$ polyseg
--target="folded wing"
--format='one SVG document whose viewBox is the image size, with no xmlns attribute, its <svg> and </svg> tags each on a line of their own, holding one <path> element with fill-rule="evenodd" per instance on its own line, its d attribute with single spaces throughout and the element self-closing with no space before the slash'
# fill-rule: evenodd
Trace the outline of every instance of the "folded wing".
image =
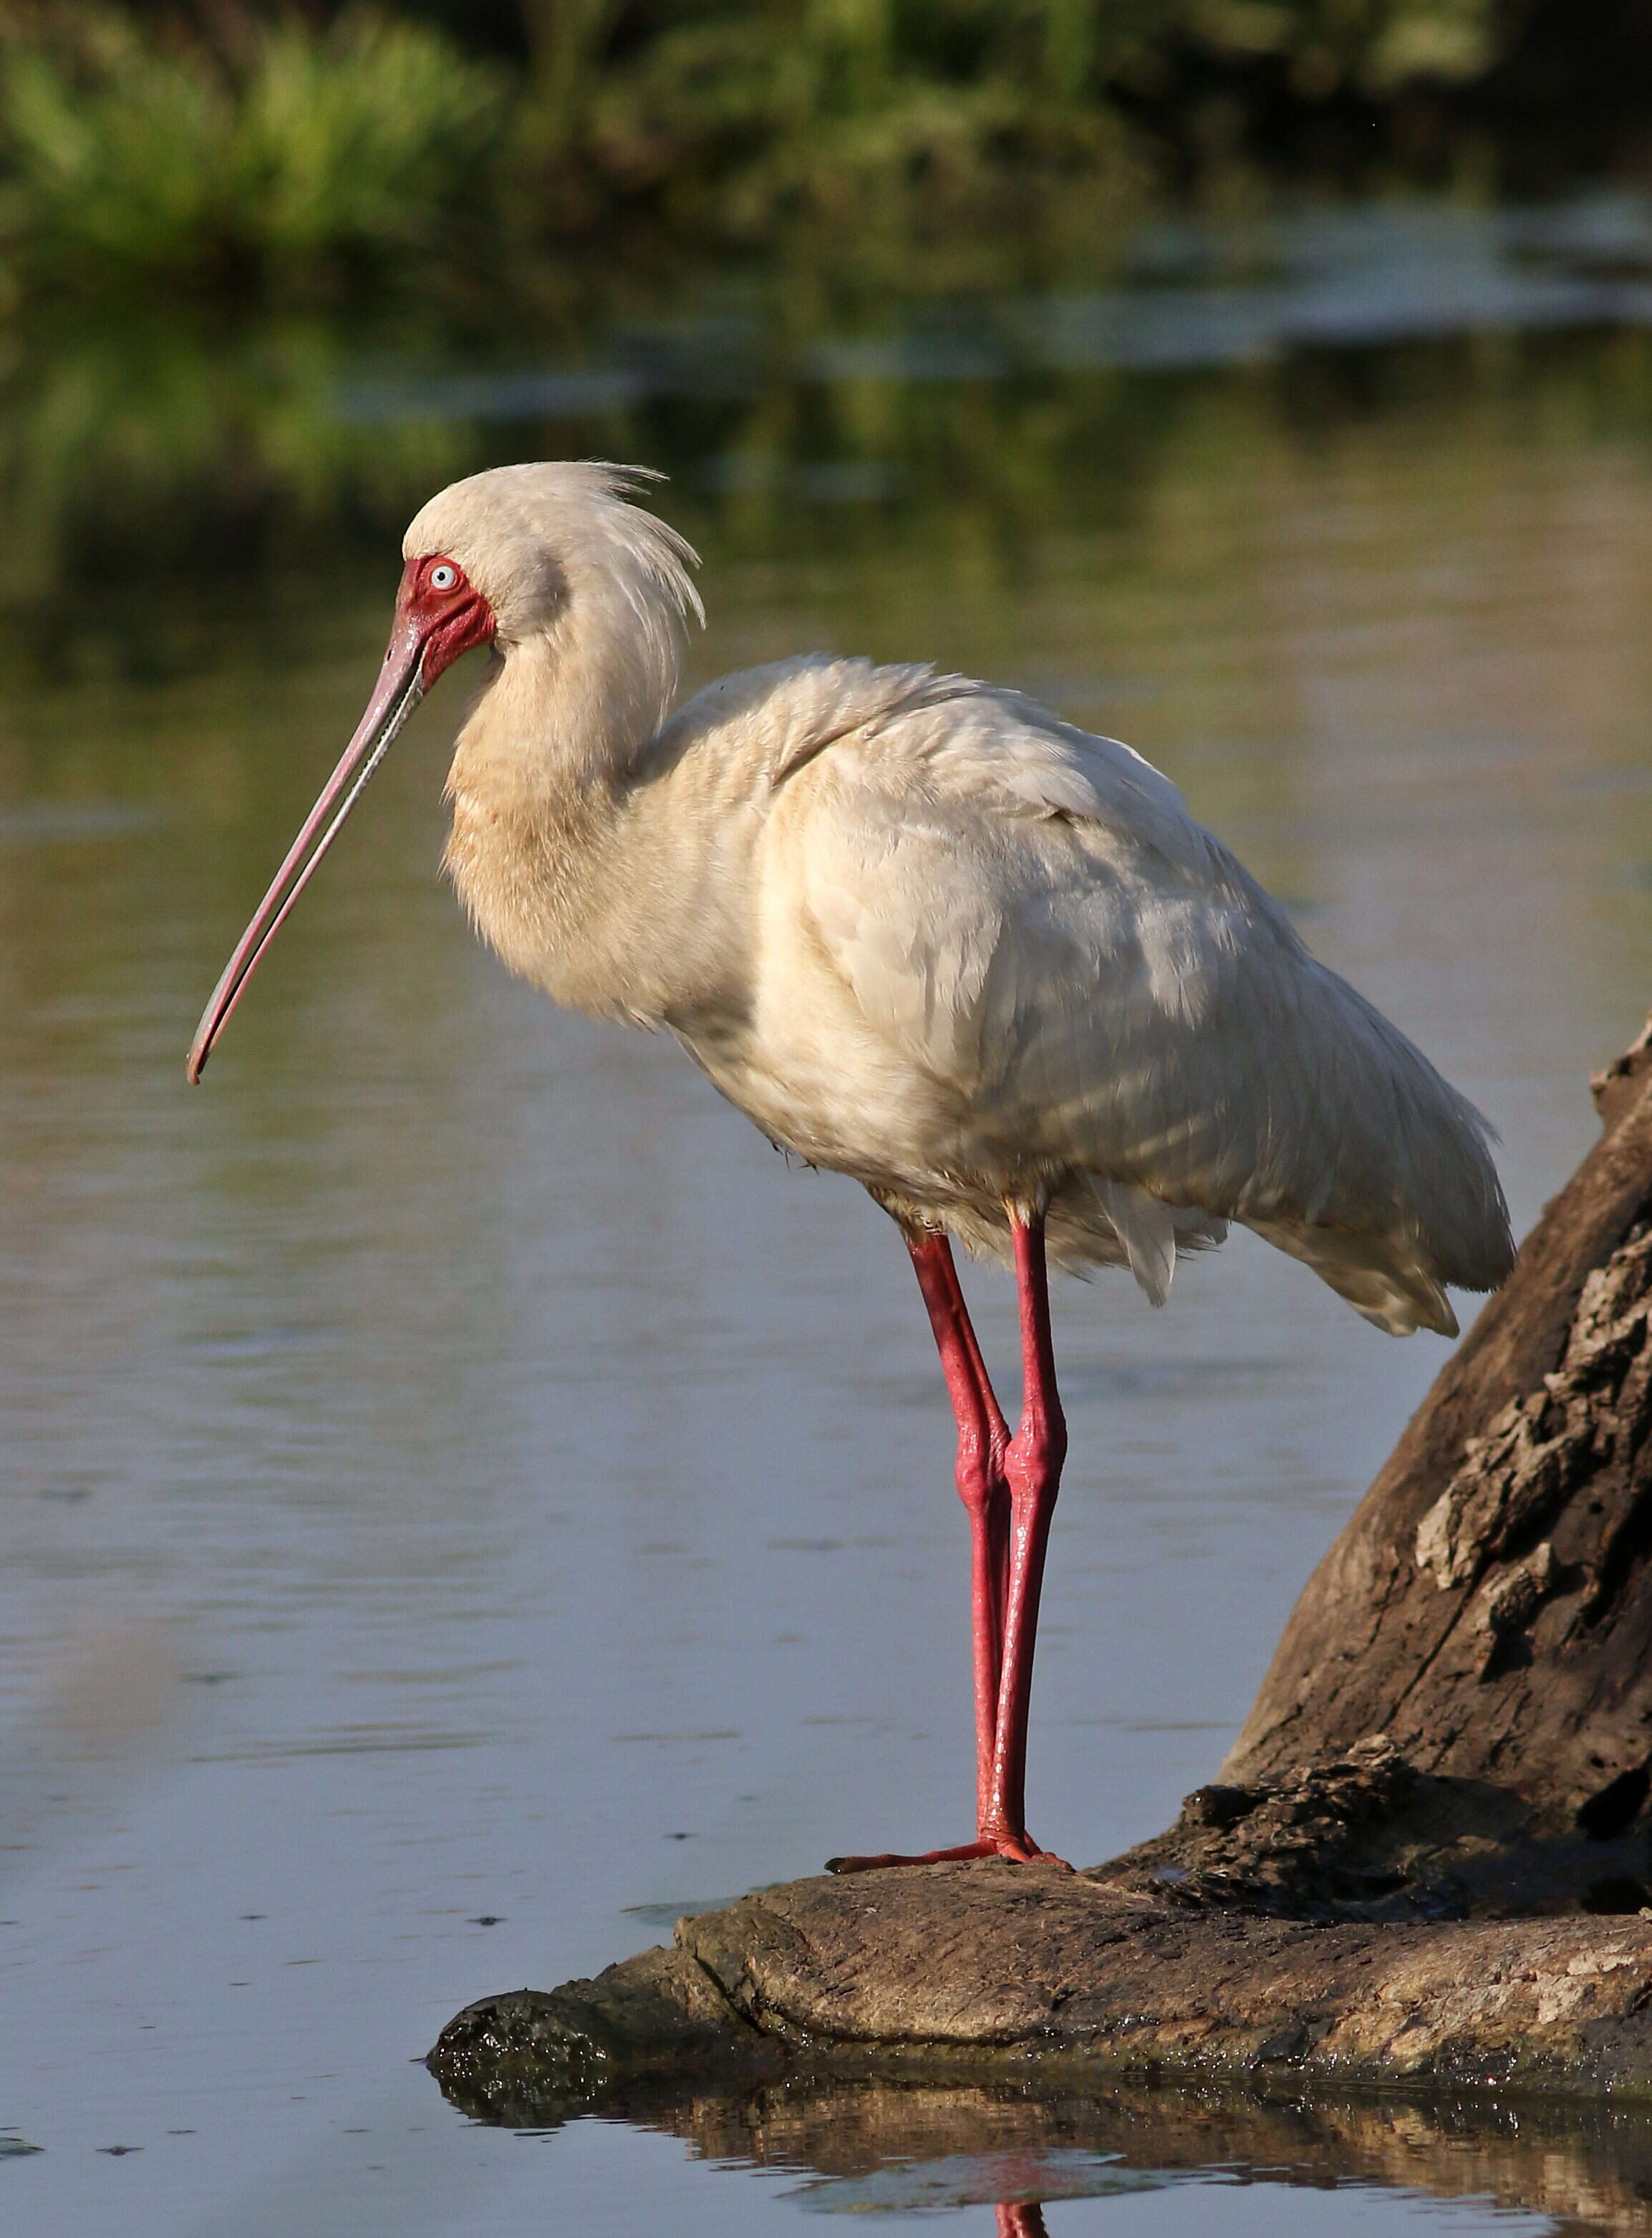
<svg viewBox="0 0 1652 2238">
<path fill-rule="evenodd" d="M 1502 1280 L 1511 1255 L 1507 1215 L 1481 1116 L 1370 1003 L 1308 954 L 1292 926 L 1232 855 L 1189 817 L 1173 785 L 1124 746 L 1073 730 L 1014 695 L 961 685 L 869 735 L 839 741 L 812 766 L 810 809 L 801 827 L 804 897 L 820 940 L 868 1021 L 957 1098 L 981 1157 L 1092 1178 L 1098 1207 L 1152 1294 L 1166 1287 L 1174 1225 L 1236 1218 L 1310 1265 L 1363 1313 L 1387 1328 L 1456 1328 L 1444 1285 L 1485 1290 Z"/>
</svg>

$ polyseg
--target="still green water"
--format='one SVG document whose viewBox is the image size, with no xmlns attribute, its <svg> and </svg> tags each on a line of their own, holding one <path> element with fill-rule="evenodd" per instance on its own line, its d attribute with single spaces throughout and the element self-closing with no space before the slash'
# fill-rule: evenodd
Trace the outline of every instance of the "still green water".
<svg viewBox="0 0 1652 2238">
<path fill-rule="evenodd" d="M 444 685 L 388 763 L 195 1092 L 181 1068 L 199 1004 L 359 710 L 383 642 L 400 521 L 432 485 L 494 458 L 600 454 L 669 467 L 659 504 L 702 547 L 710 622 L 694 677 L 819 645 L 1000 676 L 1148 753 L 1296 912 L 1315 948 L 1387 1010 L 1495 1119 L 1521 1227 L 1592 1139 L 1586 1075 L 1631 1038 L 1652 996 L 1652 346 L 1619 304 L 1572 334 L 1527 332 L 1506 305 L 1430 341 L 1381 330 L 1211 343 L 1181 291 L 1180 354 L 1123 363 L 1093 307 L 1033 350 L 1026 306 L 848 333 L 774 328 L 750 304 L 655 321 L 547 374 L 391 368 L 298 334 L 209 351 L 154 340 L 69 347 L 12 370 L 0 439 L 8 605 L 0 644 L 0 1384 L 6 2037 L 0 2109 L 7 2228 L 23 2234 L 782 2231 L 806 2211 L 947 2214 L 960 2234 L 992 2228 L 991 2200 L 1043 2192 L 1055 2234 L 1637 2228 L 1635 2122 L 1536 2124 L 1517 2109 L 1203 2109 L 1198 2135 L 1104 2102 L 1061 2127 L 989 2101 L 688 2109 L 523 2137 L 467 2124 L 412 2062 L 473 1996 L 590 1970 L 667 1931 L 673 1914 L 858 1849 L 922 1846 L 967 1833 L 971 1788 L 964 1527 L 950 1488 L 950 1420 L 902 1251 L 850 1184 L 789 1171 L 669 1046 L 558 1015 L 477 950 L 436 876 L 442 763 L 463 688 Z M 1436 1339 L 1384 1340 L 1297 1268 L 1241 1235 L 1152 1315 L 1126 1278 L 1060 1291 L 1057 1329 L 1074 1433 L 1035 1702 L 1031 1811 L 1041 1837 L 1087 1863 L 1157 1830 L 1221 1760 L 1294 1595 L 1445 1354 Z M 994 1358 L 1013 1356 L 1005 1285 L 974 1281 Z"/>
</svg>

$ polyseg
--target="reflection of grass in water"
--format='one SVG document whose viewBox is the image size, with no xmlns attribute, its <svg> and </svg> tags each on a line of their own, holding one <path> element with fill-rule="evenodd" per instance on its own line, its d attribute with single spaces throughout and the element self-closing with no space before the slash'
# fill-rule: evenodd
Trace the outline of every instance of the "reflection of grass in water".
<svg viewBox="0 0 1652 2238">
<path fill-rule="evenodd" d="M 885 604 L 902 581 L 948 582 L 974 612 L 1028 596 L 1069 538 L 1090 551 L 1162 504 L 1166 473 L 1194 489 L 1252 478 L 1299 424 L 1319 440 L 1338 425 L 1463 412 L 1646 441 L 1651 337 L 1526 342 L 1487 358 L 1473 345 L 1318 358 L 1271 370 L 1160 374 L 1098 371 L 950 381 L 822 376 L 804 350 L 753 345 L 750 394 L 643 393 L 598 412 L 496 421 L 393 416 L 360 425 L 341 410 L 362 369 L 353 343 L 324 323 L 296 317 L 229 334 L 161 320 L 66 334 L 0 367 L 0 611 L 23 621 L 17 640 L 83 666 L 188 662 L 193 617 L 235 579 L 262 584 L 264 602 L 302 597 L 320 579 L 390 587 L 400 529 L 426 495 L 459 474 L 508 458 L 601 454 L 658 466 L 673 477 L 658 503 L 725 570 L 783 560 L 808 594 L 808 569 L 862 586 L 866 648 L 905 652 Z M 1081 705 L 1086 719 L 1117 719 L 1113 657 L 1091 670 L 1075 643 L 1066 683 L 1022 675 L 1021 648 L 1008 635 L 992 652 L 1003 674 Z M 150 604 L 155 630 L 113 641 Z M 73 601 L 74 630 L 41 630 Z"/>
<path fill-rule="evenodd" d="M 325 326 L 299 321 L 222 336 L 158 322 L 70 336 L 14 364 L 0 388 L 0 602 L 26 609 L 52 599 L 66 584 L 166 577 L 190 581 L 276 570 L 358 530 L 378 539 L 400 526 L 431 489 L 479 462 L 469 428 L 408 420 L 364 434 L 334 409 L 346 344 Z"/>
<path fill-rule="evenodd" d="M 162 321 L 66 333 L 0 371 L 0 606 L 29 626 L 68 594 L 76 600 L 69 659 L 107 662 L 98 641 L 144 604 L 147 587 L 183 659 L 191 586 L 208 599 L 235 577 L 285 587 L 302 571 L 380 567 L 390 580 L 400 529 L 426 495 L 465 472 L 511 457 L 602 454 L 662 466 L 674 479 L 660 500 L 672 518 L 735 562 L 796 552 L 800 535 L 825 558 L 922 548 L 928 566 L 975 571 L 988 552 L 997 566 L 1061 518 L 1093 522 L 1126 508 L 1165 432 L 1186 410 L 1173 385 L 1101 379 L 928 387 L 836 382 L 760 368 L 755 394 L 729 398 L 657 395 L 578 417 L 491 423 L 413 416 L 357 424 L 340 408 L 359 365 L 347 340 L 324 324 L 298 318 L 228 334 Z M 162 643 L 112 653 L 115 659 L 167 660 Z M 729 458 L 756 462 L 758 472 L 727 473 Z M 104 603 L 86 594 L 105 586 L 122 593 Z"/>
</svg>

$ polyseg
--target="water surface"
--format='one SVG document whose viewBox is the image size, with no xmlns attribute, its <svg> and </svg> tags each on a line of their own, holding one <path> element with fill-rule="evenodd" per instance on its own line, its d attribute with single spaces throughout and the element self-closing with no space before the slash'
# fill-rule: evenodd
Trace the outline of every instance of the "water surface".
<svg viewBox="0 0 1652 2238">
<path fill-rule="evenodd" d="M 201 1002 L 372 682 L 397 563 L 340 499 L 334 557 L 227 581 L 132 563 L 131 523 L 76 481 L 66 516 L 14 480 L 48 602 L 4 639 L 0 718 L 0 1397 L 7 1559 L 0 1587 L 7 1819 L 0 1905 L 8 2032 L 0 2129 L 42 2149 L 5 2157 L 8 2228 L 22 2234 L 786 2229 L 804 2212 L 943 2208 L 879 2168 L 970 2156 L 954 2134 L 835 2168 L 828 2123 L 775 2164 L 672 2124 L 590 2122 L 528 2136 L 466 2123 L 413 2064 L 455 2008 L 487 1990 L 586 1972 L 660 1935 L 677 1910 L 816 1869 L 829 1853 L 960 1839 L 970 1811 L 965 1529 L 949 1486 L 949 1419 L 903 1254 L 886 1220 L 848 1182 L 790 1171 L 669 1045 L 558 1015 L 479 952 L 435 875 L 443 755 L 463 692 L 445 685 L 390 760 L 195 1092 L 181 1062 Z M 708 392 L 526 399 L 527 417 L 420 422 L 394 438 L 393 476 L 432 481 L 486 458 L 602 452 L 671 466 L 663 506 L 703 546 L 711 623 L 694 675 L 821 645 L 996 675 L 1147 752 L 1297 913 L 1315 949 L 1379 1002 L 1496 1120 L 1521 1227 L 1592 1139 L 1586 1075 L 1631 1038 L 1652 993 L 1652 361 L 1641 334 L 1609 328 L 1551 340 L 1286 350 L 1270 365 L 972 367 L 924 382 L 899 361 L 809 360 Z M 1156 1831 L 1221 1761 L 1293 1598 L 1446 1354 L 1437 1339 L 1385 1340 L 1295 1266 L 1242 1235 L 1151 1314 L 1126 1278 L 1061 1288 L 1056 1317 L 1074 1444 L 1047 1591 L 1030 1782 L 1034 1832 L 1085 1862 Z M 1503 2156 L 1449 2205 L 1449 2146 L 1295 2176 L 1231 2135 L 1165 2185 L 1099 2187 L 1049 2208 L 1055 2232 L 1603 2228 L 1583 2179 L 1566 2206 L 1511 2124 Z M 994 1360 L 1013 1360 L 1008 1286 L 992 1271 L 971 1281 Z M 988 2205 L 955 2205 L 950 2228 L 990 2230 Z"/>
</svg>

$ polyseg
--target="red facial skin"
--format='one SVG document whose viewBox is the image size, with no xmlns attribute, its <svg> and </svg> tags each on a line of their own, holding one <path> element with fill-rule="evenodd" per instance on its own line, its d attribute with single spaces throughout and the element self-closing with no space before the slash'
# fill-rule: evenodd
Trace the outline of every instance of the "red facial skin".
<svg viewBox="0 0 1652 2238">
<path fill-rule="evenodd" d="M 420 665 L 423 687 L 427 690 L 450 665 L 465 652 L 493 640 L 497 620 L 486 599 L 471 586 L 458 563 L 440 554 L 428 554 L 406 561 L 397 595 L 388 664 L 405 632 L 414 640 L 422 657 Z M 431 579 L 438 569 L 452 569 L 454 580 L 444 589 L 436 588 Z"/>
<path fill-rule="evenodd" d="M 493 640 L 498 625 L 489 603 L 468 581 L 458 563 L 441 554 L 427 554 L 407 560 L 398 592 L 391 637 L 380 676 L 360 723 L 227 965 L 202 1016 L 188 1062 L 188 1078 L 197 1082 L 218 1035 L 238 1003 L 257 964 L 313 874 L 384 752 L 430 685 L 464 652 Z"/>
</svg>

